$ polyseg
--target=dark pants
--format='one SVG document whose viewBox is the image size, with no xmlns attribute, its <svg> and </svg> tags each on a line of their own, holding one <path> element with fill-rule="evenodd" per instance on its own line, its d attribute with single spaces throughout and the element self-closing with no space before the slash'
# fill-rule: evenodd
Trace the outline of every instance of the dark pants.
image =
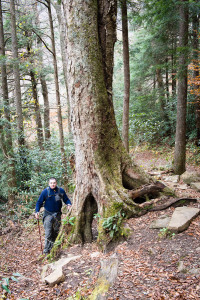
<svg viewBox="0 0 200 300">
<path fill-rule="evenodd" d="M 45 232 L 45 240 L 44 253 L 49 253 L 52 248 L 55 241 L 58 235 L 61 223 L 61 213 L 50 213 L 45 210 L 43 220 Z"/>
</svg>

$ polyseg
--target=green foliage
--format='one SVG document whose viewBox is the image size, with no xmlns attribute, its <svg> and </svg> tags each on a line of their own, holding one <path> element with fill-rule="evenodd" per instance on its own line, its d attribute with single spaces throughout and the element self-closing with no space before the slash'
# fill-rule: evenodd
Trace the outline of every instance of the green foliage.
<svg viewBox="0 0 200 300">
<path fill-rule="evenodd" d="M 122 210 L 120 210 L 113 216 L 108 217 L 103 220 L 102 226 L 107 233 L 109 233 L 111 239 L 115 238 L 120 235 L 123 234 L 122 227 L 121 229 L 122 223 L 126 215 L 125 214 Z"/>
<path fill-rule="evenodd" d="M 73 226 L 74 226 L 75 217 L 71 217 L 67 216 L 66 218 L 62 220 L 63 224 L 64 225 L 69 224 Z"/>
<path fill-rule="evenodd" d="M 158 238 L 162 239 L 163 237 L 163 239 L 166 238 L 170 238 L 170 239 L 175 237 L 175 233 L 173 233 L 167 228 L 163 228 L 161 229 L 160 230 L 160 231 L 158 235 Z"/>
<path fill-rule="evenodd" d="M 17 282 L 18 282 L 18 279 L 15 277 L 21 277 L 22 275 L 18 273 L 13 273 L 13 275 L 9 277 L 2 278 L 2 280 L 0 282 L 2 290 L 3 290 L 7 293 L 11 294 L 10 287 L 9 289 L 10 280 Z M 4 297 L 4 295 L 1 296 Z"/>
</svg>

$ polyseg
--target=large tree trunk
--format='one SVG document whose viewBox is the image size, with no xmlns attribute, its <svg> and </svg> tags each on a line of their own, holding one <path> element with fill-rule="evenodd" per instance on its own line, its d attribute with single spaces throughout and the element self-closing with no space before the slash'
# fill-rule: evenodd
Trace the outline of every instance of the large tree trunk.
<svg viewBox="0 0 200 300">
<path fill-rule="evenodd" d="M 12 136 L 10 118 L 10 107 L 8 91 L 7 75 L 7 71 L 6 64 L 4 61 L 1 65 L 1 81 L 2 95 L 4 107 L 4 113 L 6 121 L 5 124 L 4 129 L 3 126 L 0 127 L 1 145 L 4 155 L 4 156 L 7 160 L 8 172 L 8 188 L 9 186 L 8 195 L 8 200 L 10 205 L 12 206 L 14 202 L 15 198 L 15 194 L 14 189 L 16 186 L 16 179 L 15 166 L 13 149 Z M 4 37 L 3 20 L 1 0 L 0 1 L 0 54 L 2 57 L 5 56 Z M 4 135 L 5 133 L 5 137 L 4 139 Z"/>
<path fill-rule="evenodd" d="M 129 56 L 129 49 L 128 28 L 127 7 L 127 5 L 126 0 L 122 0 L 121 6 L 122 16 L 122 28 L 123 48 L 123 54 L 124 74 L 124 91 L 123 112 L 123 127 L 122 131 L 123 143 L 128 153 L 129 151 L 129 108 L 130 88 L 130 77 Z"/>
<path fill-rule="evenodd" d="M 64 147 L 64 135 L 63 130 L 62 113 L 61 108 L 60 93 L 59 86 L 58 73 L 57 58 L 56 54 L 55 41 L 53 23 L 51 8 L 51 4 L 50 0 L 46 0 L 46 1 L 48 5 L 48 11 L 50 27 L 51 37 L 51 42 L 53 55 L 54 75 L 56 94 L 57 113 L 58 119 L 58 126 L 59 130 L 60 146 L 61 156 L 63 171 L 63 184 L 65 188 L 66 191 L 68 187 L 67 185 L 68 183 L 67 168 L 67 160 Z"/>
<path fill-rule="evenodd" d="M 64 7 L 67 20 L 67 39 L 68 79 L 69 95 L 72 119 L 72 128 L 74 137 L 76 165 L 76 187 L 73 200 L 73 209 L 72 213 L 76 216 L 76 222 L 74 230 L 73 240 L 76 241 L 88 242 L 92 241 L 92 236 L 91 225 L 94 213 L 98 212 L 103 219 L 113 215 L 121 209 L 125 212 L 127 216 L 137 215 L 137 204 L 129 197 L 127 189 L 134 189 L 150 182 L 149 177 L 136 165 L 131 160 L 124 147 L 117 128 L 114 113 L 112 97 L 113 54 L 114 44 L 116 37 L 116 1 L 100 0 L 102 1 L 91 0 L 87 1 L 79 0 L 73 0 L 71 1 L 63 0 Z M 102 242 L 105 237 L 102 228 L 102 223 L 100 220 L 99 225 L 99 241 Z"/>
<path fill-rule="evenodd" d="M 188 50 L 186 48 L 188 44 L 188 0 L 180 0 L 180 13 L 179 36 L 179 47 L 181 52 L 179 55 L 179 65 L 178 84 L 177 107 L 177 116 L 176 131 L 175 146 L 174 163 L 173 167 L 175 174 L 181 174 L 185 171 L 186 153 L 186 120 L 187 98 L 187 54 Z"/>
</svg>

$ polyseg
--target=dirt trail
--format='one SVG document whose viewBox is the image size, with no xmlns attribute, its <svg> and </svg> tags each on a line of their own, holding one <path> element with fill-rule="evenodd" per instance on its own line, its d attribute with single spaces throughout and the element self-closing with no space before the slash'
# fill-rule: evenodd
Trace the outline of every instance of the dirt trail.
<svg viewBox="0 0 200 300">
<path fill-rule="evenodd" d="M 12 294 L 8 294 L 7 299 L 32 299 L 36 300 L 45 299 L 71 299 L 87 299 L 94 287 L 100 267 L 100 259 L 110 256 L 115 252 L 118 256 L 119 260 L 119 267 L 117 280 L 106 295 L 106 299 L 118 299 L 122 300 L 131 299 L 188 299 L 200 299 L 200 215 L 196 218 L 185 232 L 178 234 L 173 238 L 159 238 L 160 231 L 149 229 L 151 222 L 160 216 L 165 214 L 172 215 L 174 208 L 171 207 L 164 211 L 152 212 L 139 218 L 127 220 L 127 223 L 132 233 L 126 241 L 122 241 L 116 248 L 106 254 L 99 251 L 95 242 L 91 244 L 82 245 L 75 245 L 62 251 L 62 255 L 73 254 L 81 254 L 82 256 L 79 260 L 70 262 L 64 269 L 66 280 L 61 284 L 52 288 L 41 282 L 40 275 L 42 268 L 47 262 L 39 259 L 41 254 L 39 237 L 37 223 L 30 219 L 26 224 L 12 224 L 10 232 L 0 236 L 0 277 L 8 277 L 17 272 L 24 276 L 17 283 L 11 280 L 9 286 Z M 149 170 L 155 166 L 162 165 L 166 166 L 166 160 L 156 156 L 150 152 L 136 154 L 137 162 Z M 179 197 L 183 193 L 189 197 L 200 197 L 200 193 L 195 192 L 190 189 L 184 190 L 180 189 L 177 183 L 176 190 Z M 181 263 L 185 264 L 183 272 L 179 272 L 178 267 Z M 43 225 L 41 228 L 44 243 L 44 236 Z M 96 254 L 91 258 L 91 252 Z M 197 206 L 197 204 L 191 204 L 191 206 Z"/>
</svg>

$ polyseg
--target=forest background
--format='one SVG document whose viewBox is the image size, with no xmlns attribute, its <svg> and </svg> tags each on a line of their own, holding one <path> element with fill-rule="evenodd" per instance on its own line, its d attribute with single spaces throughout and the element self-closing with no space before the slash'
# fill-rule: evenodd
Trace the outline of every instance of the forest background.
<svg viewBox="0 0 200 300">
<path fill-rule="evenodd" d="M 57 1 L 31 1 L 27 0 L 19 1 L 4 1 L 0 0 L 0 37 L 1 88 L 0 127 L 1 140 L 0 157 L 0 195 L 3 207 L 8 199 L 8 204 L 14 208 L 15 204 L 25 214 L 31 213 L 35 205 L 35 201 L 42 190 L 47 184 L 48 178 L 53 175 L 57 178 L 59 183 L 71 194 L 75 188 L 74 177 L 74 147 L 70 124 L 70 111 L 68 98 L 65 44 L 64 20 L 61 2 Z M 174 168 L 175 173 L 181 174 L 185 169 L 186 149 L 193 154 L 192 158 L 198 165 L 200 158 L 199 148 L 200 134 L 200 105 L 199 101 L 200 89 L 199 66 L 199 20 L 200 4 L 196 1 L 159 0 L 127 1 L 118 2 L 117 36 L 114 59 L 113 99 L 117 124 L 122 137 L 132 154 L 137 147 L 143 146 L 158 149 L 176 154 L 169 155 L 169 167 L 176 166 L 177 159 L 176 152 L 183 158 L 180 169 Z M 123 57 L 125 40 L 122 28 L 122 20 L 126 20 L 127 10 L 129 57 Z M 127 67 L 123 70 L 128 58 L 130 88 L 128 92 L 128 118 L 123 109 L 123 103 L 127 96 L 126 82 L 127 78 Z M 128 125 L 129 137 L 123 135 L 123 129 Z M 182 12 L 180 6 L 186 8 Z M 183 132 L 182 137 L 177 132 Z"/>
</svg>

